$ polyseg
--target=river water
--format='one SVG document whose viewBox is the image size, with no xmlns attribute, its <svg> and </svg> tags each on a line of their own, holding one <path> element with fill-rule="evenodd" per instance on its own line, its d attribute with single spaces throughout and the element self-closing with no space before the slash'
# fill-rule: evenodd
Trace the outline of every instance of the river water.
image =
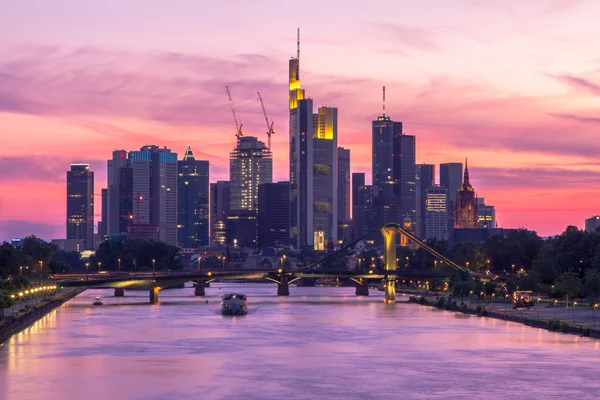
<svg viewBox="0 0 600 400">
<path fill-rule="evenodd" d="M 383 304 L 382 292 L 372 291 L 368 298 L 355 298 L 353 288 L 290 288 L 291 297 L 277 297 L 275 285 L 213 283 L 205 298 L 194 297 L 192 288 L 160 291 L 160 304 L 149 305 L 147 292 L 126 292 L 126 298 L 113 298 L 112 291 L 88 290 L 0 346 L 0 400 L 59 399 L 323 399 L 474 399 L 543 399 L 547 398 L 600 399 L 600 343 L 591 339 L 555 333 L 498 320 L 463 315 L 410 304 Z M 219 314 L 219 296 L 229 290 L 248 294 L 250 312 L 247 316 L 227 317 Z M 90 305 L 96 296 L 103 297 L 104 306 Z"/>
</svg>

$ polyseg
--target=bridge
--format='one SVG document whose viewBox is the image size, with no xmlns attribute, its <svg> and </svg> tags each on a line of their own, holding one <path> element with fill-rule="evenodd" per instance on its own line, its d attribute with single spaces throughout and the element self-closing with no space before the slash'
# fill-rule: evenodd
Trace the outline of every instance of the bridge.
<svg viewBox="0 0 600 400">
<path fill-rule="evenodd" d="M 308 266 L 291 271 L 283 270 L 200 271 L 167 273 L 134 273 L 53 275 L 53 280 L 62 287 L 78 287 L 115 288 L 114 296 L 124 296 L 124 290 L 148 290 L 151 305 L 158 302 L 158 295 L 160 290 L 179 287 L 187 282 L 195 283 L 195 296 L 205 296 L 205 285 L 213 281 L 242 280 L 266 280 L 277 284 L 277 294 L 281 296 L 289 296 L 289 284 L 304 278 L 316 279 L 323 278 L 353 280 L 356 284 L 356 295 L 365 296 L 369 294 L 369 282 L 378 281 L 383 282 L 386 302 L 395 302 L 396 292 L 396 282 L 400 279 L 410 279 L 425 278 L 429 279 L 448 278 L 448 274 L 439 273 L 413 272 L 397 270 L 396 247 L 396 235 L 399 234 L 410 240 L 444 263 L 459 271 L 469 273 L 470 271 L 435 251 L 419 239 L 396 223 L 389 223 L 378 229 L 384 237 L 384 273 L 373 272 L 363 273 L 344 270 L 336 271 L 319 269 L 318 266 L 327 259 L 353 246 L 377 230 L 371 232 L 339 250 Z M 489 271 L 485 272 L 492 280 L 497 281 L 496 277 Z M 503 284 L 499 283 L 502 288 L 507 289 Z"/>
</svg>

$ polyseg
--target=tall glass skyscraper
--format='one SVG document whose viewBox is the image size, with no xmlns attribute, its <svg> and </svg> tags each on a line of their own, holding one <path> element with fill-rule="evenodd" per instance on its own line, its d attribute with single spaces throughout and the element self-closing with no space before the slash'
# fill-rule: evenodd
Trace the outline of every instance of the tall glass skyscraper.
<svg viewBox="0 0 600 400">
<path fill-rule="evenodd" d="M 209 161 L 196 160 L 191 147 L 188 147 L 182 160 L 178 161 L 178 217 L 177 221 L 178 243 L 182 248 L 197 248 L 200 246 L 205 246 L 209 244 Z"/>
<path fill-rule="evenodd" d="M 83 240 L 84 248 L 90 250 L 94 248 L 93 238 L 94 230 L 94 174 L 90 169 L 89 164 L 71 164 L 71 169 L 67 173 L 67 196 L 66 235 L 67 239 L 76 239 Z"/>
<path fill-rule="evenodd" d="M 338 173 L 337 171 L 338 179 L 338 223 L 345 222 L 350 220 L 350 201 L 351 185 L 350 178 L 351 174 L 350 167 L 350 150 L 342 147 L 338 147 Z"/>
<path fill-rule="evenodd" d="M 338 180 L 337 173 L 338 169 L 337 144 L 337 108 L 321 107 L 313 117 L 313 217 L 313 229 L 323 231 L 326 245 L 332 240 L 333 245 L 337 244 L 338 190 Z"/>
<path fill-rule="evenodd" d="M 258 186 L 263 183 L 272 183 L 272 156 L 271 151 L 267 148 L 263 142 L 254 137 L 246 136 L 239 138 L 236 148 L 230 154 L 230 210 L 243 210 L 258 211 Z"/>
</svg>

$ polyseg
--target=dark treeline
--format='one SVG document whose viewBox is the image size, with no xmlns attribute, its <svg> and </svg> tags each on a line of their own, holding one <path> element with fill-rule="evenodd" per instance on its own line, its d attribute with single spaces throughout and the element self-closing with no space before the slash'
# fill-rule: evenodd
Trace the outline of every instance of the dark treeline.
<svg viewBox="0 0 600 400">
<path fill-rule="evenodd" d="M 591 298 L 595 299 L 600 297 L 600 230 L 587 232 L 570 225 L 562 234 L 543 240 L 533 231 L 521 229 L 509 233 L 505 236 L 492 236 L 482 243 L 465 243 L 449 248 L 446 242 L 429 241 L 430 245 L 439 252 L 453 261 L 474 271 L 481 271 L 488 269 L 505 278 L 510 289 L 531 290 L 558 298 L 566 296 Z M 435 262 L 435 258 L 419 248 L 414 255 L 407 248 L 399 248 L 398 255 L 400 260 L 409 256 L 409 268 L 421 269 L 439 268 L 440 264 Z M 478 286 L 470 289 L 475 293 L 492 291 L 492 289 Z"/>
<path fill-rule="evenodd" d="M 82 259 L 80 253 L 75 251 L 69 252 L 60 250 L 56 245 L 42 241 L 34 236 L 29 236 L 22 241 L 20 246 L 14 248 L 11 244 L 4 242 L 0 247 L 0 280 L 5 280 L 19 276 L 33 280 L 45 278 L 52 273 L 70 273 L 108 271 L 119 271 L 119 263 L 121 271 L 151 271 L 154 263 L 155 271 L 181 269 L 182 265 L 179 256 L 179 248 L 161 242 L 143 241 L 105 241 L 89 259 Z"/>
</svg>

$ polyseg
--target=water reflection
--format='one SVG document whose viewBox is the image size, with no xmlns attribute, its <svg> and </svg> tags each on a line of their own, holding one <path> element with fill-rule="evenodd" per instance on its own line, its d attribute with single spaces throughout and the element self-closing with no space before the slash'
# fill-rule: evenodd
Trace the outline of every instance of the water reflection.
<svg viewBox="0 0 600 400">
<path fill-rule="evenodd" d="M 406 304 L 383 304 L 381 292 L 373 291 L 368 298 L 355 298 L 352 288 L 291 288 L 291 297 L 276 297 L 274 285 L 221 285 L 207 289 L 207 298 L 194 297 L 192 288 L 160 292 L 161 305 L 149 306 L 147 292 L 126 292 L 126 297 L 114 298 L 109 291 L 87 291 L 8 341 L 0 350 L 0 399 L 197 399 L 241 398 L 245 399 L 384 398 L 477 398 L 481 392 L 488 398 L 545 398 L 559 394 L 561 398 L 596 398 L 600 388 L 596 373 L 600 366 L 599 343 L 589 339 L 555 333 L 508 322 L 459 314 Z M 240 317 L 223 317 L 219 311 L 220 295 L 229 290 L 248 293 L 250 314 Z M 105 306 L 90 305 L 96 296 L 101 296 Z"/>
</svg>

